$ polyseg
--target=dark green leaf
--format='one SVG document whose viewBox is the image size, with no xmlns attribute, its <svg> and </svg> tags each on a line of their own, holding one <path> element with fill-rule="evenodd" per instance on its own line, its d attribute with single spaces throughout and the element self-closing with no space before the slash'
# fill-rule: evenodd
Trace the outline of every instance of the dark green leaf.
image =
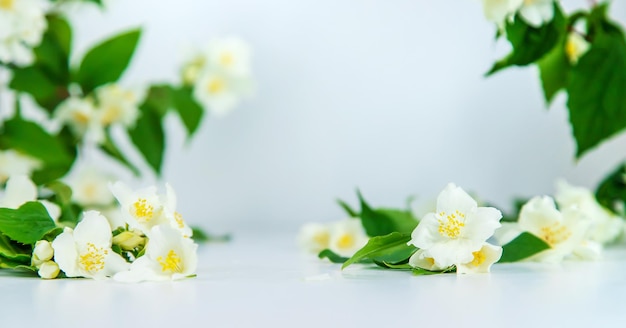
<svg viewBox="0 0 626 328">
<path fill-rule="evenodd" d="M 452 272 L 456 272 L 456 268 L 455 266 L 451 266 L 451 267 L 446 269 L 442 271 L 431 271 L 420 268 L 413 268 L 413 270 L 412 271 L 414 275 L 433 275 L 447 273 Z"/>
<path fill-rule="evenodd" d="M 549 106 L 557 92 L 565 88 L 567 84 L 567 77 L 570 66 L 565 53 L 565 49 L 564 40 L 558 42 L 556 46 L 547 54 L 537 62 L 540 72 L 540 76 L 545 100 Z"/>
<path fill-rule="evenodd" d="M 32 67 L 18 68 L 13 69 L 13 77 L 9 84 L 9 87 L 14 90 L 30 94 L 38 104 L 45 108 L 50 112 L 53 110 L 60 101 L 60 98 L 57 92 L 57 84 L 47 76 L 42 69 L 36 66 L 30 66 Z"/>
<path fill-rule="evenodd" d="M 150 87 L 150 88 L 144 101 L 144 106 L 146 106 L 157 112 L 160 116 L 164 116 L 167 112 L 173 105 L 173 92 L 172 88 L 168 85 L 154 85 Z"/>
<path fill-rule="evenodd" d="M 487 75 L 490 75 L 500 70 L 510 66 L 524 66 L 532 63 L 540 59 L 554 47 L 565 32 L 566 22 L 562 11 L 555 1 L 555 13 L 552 21 L 537 28 L 528 25 L 519 14 L 515 18 L 512 22 L 506 22 L 506 36 L 513 48 L 511 53 L 504 58 L 495 63 Z"/>
<path fill-rule="evenodd" d="M 360 217 L 359 216 L 359 214 L 355 211 L 345 202 L 340 199 L 337 199 L 337 202 L 342 209 L 347 213 L 349 217 L 356 218 Z"/>
<path fill-rule="evenodd" d="M 383 261 L 374 261 L 375 264 L 381 267 L 389 269 L 402 270 L 412 270 L 413 268 L 410 264 L 406 263 L 398 264 L 394 264 Z"/>
<path fill-rule="evenodd" d="M 70 187 L 66 184 L 58 180 L 46 184 L 45 187 L 54 193 L 56 199 L 60 204 L 65 205 L 70 204 L 72 196 L 72 191 Z"/>
<path fill-rule="evenodd" d="M 0 233 L 2 233 L 11 239 L 20 243 L 27 244 L 33 244 L 55 229 L 56 225 L 49 215 L 44 206 L 38 202 L 28 202 L 17 209 L 0 208 Z"/>
<path fill-rule="evenodd" d="M 414 230 L 418 223 L 411 211 L 407 210 L 390 209 L 382 208 L 374 210 L 378 213 L 387 216 L 393 223 L 395 227 L 395 231 L 403 233 L 410 233 Z"/>
<path fill-rule="evenodd" d="M 624 95 L 626 88 L 626 43 L 624 35 L 618 27 L 605 20 L 594 21 L 590 18 L 590 33 L 593 37 L 590 50 L 572 68 L 568 76 L 568 84 L 567 89 L 569 97 L 567 102 L 570 120 L 577 145 L 576 157 L 579 158 L 588 151 L 603 141 L 623 130 L 626 126 L 626 99 Z"/>
<path fill-rule="evenodd" d="M 367 244 L 353 255 L 350 259 L 343 264 L 342 269 L 347 267 L 352 264 L 364 260 L 371 260 L 381 262 L 398 263 L 406 260 L 418 249 L 415 247 L 406 243 L 411 240 L 411 235 L 394 232 L 387 235 L 374 237 L 370 238 Z"/>
<path fill-rule="evenodd" d="M 599 185 L 596 190 L 596 197 L 599 203 L 619 215 L 624 215 L 624 210 L 626 202 L 626 163 L 623 163 L 604 179 Z"/>
<path fill-rule="evenodd" d="M 141 32 L 138 28 L 115 36 L 99 44 L 87 52 L 82 61 L 79 68 L 76 79 L 81 86 L 84 93 L 88 94 L 97 87 L 105 84 L 117 81 L 123 74 L 131 60 L 139 40 Z"/>
<path fill-rule="evenodd" d="M 507 244 L 503 246 L 503 252 L 499 263 L 514 262 L 522 260 L 550 248 L 548 244 L 541 239 L 532 234 L 527 232 L 524 232 Z"/>
<path fill-rule="evenodd" d="M 343 263 L 349 260 L 349 258 L 343 257 L 335 253 L 329 249 L 326 249 L 321 251 L 318 255 L 319 258 L 322 259 L 326 258 L 333 263 Z"/>
<path fill-rule="evenodd" d="M 417 224 L 417 220 L 407 211 L 384 209 L 372 209 L 364 199 L 360 192 L 358 192 L 358 196 L 361 208 L 360 218 L 363 226 L 368 236 L 372 237 L 386 235 L 394 232 L 411 233 Z"/>
<path fill-rule="evenodd" d="M 194 241 L 198 243 L 219 242 L 226 242 L 230 241 L 231 237 L 230 235 L 213 235 L 209 234 L 201 228 L 199 227 L 192 226 L 192 237 Z"/>
<path fill-rule="evenodd" d="M 187 130 L 188 137 L 191 137 L 196 132 L 204 113 L 202 106 L 199 105 L 193 97 L 191 89 L 187 88 L 183 88 L 179 89 L 173 90 L 173 95 L 174 105 Z"/>
<path fill-rule="evenodd" d="M 157 112 L 144 105 L 140 107 L 141 115 L 134 128 L 128 131 L 130 138 L 147 162 L 154 170 L 160 176 L 165 145 L 164 134 L 161 118 Z"/>
</svg>

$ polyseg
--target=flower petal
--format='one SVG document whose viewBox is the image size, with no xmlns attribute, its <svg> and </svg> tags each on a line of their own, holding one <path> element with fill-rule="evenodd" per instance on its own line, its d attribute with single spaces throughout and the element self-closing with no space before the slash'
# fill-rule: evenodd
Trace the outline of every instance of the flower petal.
<svg viewBox="0 0 626 328">
<path fill-rule="evenodd" d="M 437 199 L 437 212 L 444 211 L 447 213 L 453 213 L 458 210 L 460 212 L 466 214 L 476 209 L 477 205 L 476 201 L 470 196 L 461 188 L 450 182 L 443 191 L 439 195 Z"/>
<path fill-rule="evenodd" d="M 77 264 L 78 254 L 74 240 L 72 228 L 65 228 L 65 231 L 56 237 L 52 243 L 52 247 L 54 250 L 54 261 L 58 264 L 60 269 L 69 277 L 76 277 L 81 276 Z"/>
<path fill-rule="evenodd" d="M 479 207 L 474 211 L 467 214 L 465 222 L 465 226 L 462 230 L 462 234 L 463 238 L 484 242 L 494 234 L 495 230 L 501 226 L 500 222 L 499 222 L 502 217 L 502 213 L 498 210 L 492 207 Z"/>
<path fill-rule="evenodd" d="M 107 248 L 111 248 L 112 236 L 111 229 L 107 219 L 97 211 L 85 211 L 82 220 L 79 222 L 74 231 L 74 236 L 75 242 L 79 245 L 87 245 L 87 243 L 91 243 L 98 247 Z"/>
</svg>

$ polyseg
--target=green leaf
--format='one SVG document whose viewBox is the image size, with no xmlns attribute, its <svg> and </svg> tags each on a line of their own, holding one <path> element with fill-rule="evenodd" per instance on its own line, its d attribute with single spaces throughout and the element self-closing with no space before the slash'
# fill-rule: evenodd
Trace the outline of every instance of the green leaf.
<svg viewBox="0 0 626 328">
<path fill-rule="evenodd" d="M 372 237 L 386 235 L 394 232 L 411 233 L 417 224 L 417 220 L 413 217 L 411 213 L 407 211 L 388 209 L 372 209 L 367 203 L 359 191 L 358 196 L 361 208 L 360 218 L 363 226 L 368 236 Z"/>
<path fill-rule="evenodd" d="M 45 187 L 54 193 L 56 199 L 60 204 L 65 205 L 71 203 L 72 193 L 72 189 L 66 184 L 58 180 L 46 184 Z"/>
<path fill-rule="evenodd" d="M 572 68 L 568 76 L 567 92 L 569 96 L 567 104 L 571 124 L 577 146 L 576 157 L 579 158 L 602 142 L 626 128 L 626 99 L 623 94 L 626 89 L 626 42 L 621 30 L 606 20 L 592 21 L 593 14 L 590 18 L 590 33 L 593 37 L 590 50 Z"/>
<path fill-rule="evenodd" d="M 49 134 L 36 123 L 22 120 L 18 118 L 4 122 L 4 126 L 0 134 L 0 149 L 6 149 L 10 148 L 39 159 L 43 162 L 44 166 L 41 170 L 37 171 L 33 174 L 33 180 L 38 184 L 45 183 L 56 179 L 66 174 L 69 170 L 75 158 L 75 153 L 70 152 L 59 138 Z"/>
<path fill-rule="evenodd" d="M 626 202 L 626 163 L 623 163 L 613 171 L 613 172 L 606 176 L 596 189 L 596 197 L 599 203 L 619 215 L 625 215 L 624 210 Z"/>
<path fill-rule="evenodd" d="M 400 270 L 412 270 L 413 268 L 410 264 L 406 263 L 398 264 L 389 263 L 384 261 L 374 261 L 375 264 L 381 267 L 389 269 Z"/>
<path fill-rule="evenodd" d="M 167 112 L 173 105 L 173 92 L 172 88 L 168 85 L 152 85 L 149 89 L 144 101 L 144 105 L 150 108 L 159 114 L 159 116 L 164 116 Z"/>
<path fill-rule="evenodd" d="M 10 260 L 18 262 L 28 261 L 24 264 L 30 264 L 30 247 L 27 248 L 12 241 L 6 236 L 0 233 L 0 256 Z"/>
<path fill-rule="evenodd" d="M 136 176 L 140 176 L 140 172 L 138 168 L 127 159 L 126 157 L 116 145 L 111 137 L 109 130 L 107 128 L 104 141 L 100 146 L 100 149 L 126 167 Z"/>
<path fill-rule="evenodd" d="M 431 275 L 442 274 L 452 272 L 456 272 L 456 268 L 455 266 L 451 266 L 451 267 L 441 271 L 431 271 L 420 268 L 413 268 L 412 272 L 413 272 L 414 275 Z"/>
<path fill-rule="evenodd" d="M 354 210 L 345 202 L 340 199 L 337 199 L 337 202 L 342 209 L 347 213 L 349 217 L 354 218 L 358 218 L 359 216 L 359 214 Z"/>
<path fill-rule="evenodd" d="M 520 261 L 545 250 L 551 247 L 541 239 L 532 234 L 527 232 L 524 232 L 507 244 L 503 246 L 503 251 L 501 259 L 497 262 L 501 263 Z"/>
<path fill-rule="evenodd" d="M 512 66 L 524 66 L 532 63 L 540 59 L 550 51 L 558 42 L 561 37 L 565 32 L 566 22 L 559 5 L 555 2 L 555 10 L 554 17 L 552 21 L 537 28 L 528 25 L 518 13 L 512 22 L 506 22 L 506 37 L 511 44 L 513 49 L 511 53 L 494 64 L 494 65 L 486 75 L 488 76 L 502 69 Z"/>
<path fill-rule="evenodd" d="M 97 87 L 105 84 L 117 81 L 123 74 L 131 60 L 138 43 L 142 30 L 136 29 L 118 35 L 106 40 L 89 50 L 82 60 L 75 80 L 80 84 L 84 93 L 88 94 Z"/>
<path fill-rule="evenodd" d="M 9 87 L 14 90 L 27 93 L 31 95 L 39 105 L 45 108 L 50 112 L 53 110 L 60 101 L 57 92 L 57 86 L 55 82 L 45 74 L 41 68 L 34 66 L 29 67 L 13 69 L 13 76 L 9 84 Z"/>
<path fill-rule="evenodd" d="M 565 47 L 564 40 L 558 42 L 556 46 L 547 54 L 537 62 L 540 71 L 540 75 L 544 97 L 548 105 L 551 103 L 555 95 L 561 90 L 566 88 L 567 84 L 567 77 L 570 66 L 565 53 Z"/>
<path fill-rule="evenodd" d="M 165 147 L 164 132 L 161 119 L 163 118 L 152 108 L 145 104 L 140 108 L 141 115 L 134 128 L 128 131 L 130 137 L 132 141 L 147 162 L 154 170 L 157 175 L 160 175 L 164 151 L 165 151 Z"/>
<path fill-rule="evenodd" d="M 231 237 L 229 234 L 224 235 L 212 235 L 208 233 L 201 228 L 200 227 L 192 226 L 192 237 L 194 241 L 198 243 L 219 242 L 226 242 L 230 241 Z"/>
<path fill-rule="evenodd" d="M 371 260 L 381 262 L 398 263 L 407 260 L 418 249 L 415 247 L 406 243 L 411 240 L 411 235 L 394 232 L 387 235 L 374 237 L 370 238 L 367 244 L 353 255 L 350 259 L 343 264 L 342 269 L 347 267 L 352 264 L 364 260 Z"/>
<path fill-rule="evenodd" d="M 418 222 L 413 215 L 411 211 L 407 210 L 389 209 L 381 208 L 376 210 L 378 213 L 386 216 L 392 221 L 395 227 L 395 231 L 403 233 L 411 233 L 417 226 Z"/>
<path fill-rule="evenodd" d="M 53 231 L 56 227 L 54 222 L 50 217 L 44 206 L 38 202 L 28 202 L 17 209 L 0 208 L 0 233 L 2 233 L 14 241 L 25 244 L 33 244 L 44 237 L 47 234 Z"/>
<path fill-rule="evenodd" d="M 182 88 L 173 90 L 173 100 L 175 108 L 186 128 L 188 137 L 191 137 L 197 130 L 201 121 L 204 111 L 202 107 L 197 102 L 193 97 L 191 88 Z"/>
<path fill-rule="evenodd" d="M 327 258 L 330 262 L 335 263 L 343 263 L 349 260 L 349 258 L 343 257 L 335 253 L 329 249 L 323 249 L 317 256 L 321 259 Z"/>
</svg>

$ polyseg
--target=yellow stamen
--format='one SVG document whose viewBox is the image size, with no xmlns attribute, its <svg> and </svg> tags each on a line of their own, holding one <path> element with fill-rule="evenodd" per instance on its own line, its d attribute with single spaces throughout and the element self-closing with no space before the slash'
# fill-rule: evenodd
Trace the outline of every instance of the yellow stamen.
<svg viewBox="0 0 626 328">
<path fill-rule="evenodd" d="M 169 250 L 165 259 L 161 256 L 157 257 L 157 262 L 162 266 L 162 272 L 179 273 L 183 271 L 181 264 L 182 263 L 181 259 L 178 255 L 174 250 Z"/>
<path fill-rule="evenodd" d="M 131 214 L 139 221 L 149 222 L 152 218 L 154 214 L 154 207 L 146 202 L 148 201 L 143 198 L 139 198 L 132 206 L 131 210 Z"/>
<path fill-rule="evenodd" d="M 185 227 L 185 223 L 182 216 L 179 212 L 175 212 L 174 217 L 175 220 L 179 228 L 182 229 Z"/>
<path fill-rule="evenodd" d="M 14 5 L 14 0 L 0 0 L 0 8 L 5 10 L 9 10 L 13 9 Z"/>
<path fill-rule="evenodd" d="M 107 125 L 116 122 L 121 118 L 123 111 L 120 106 L 116 105 L 111 105 L 113 106 L 109 106 L 104 110 L 104 114 L 101 119 L 102 124 Z"/>
<path fill-rule="evenodd" d="M 208 84 L 207 85 L 207 90 L 210 94 L 214 94 L 222 92 L 225 88 L 225 84 L 223 80 L 218 78 L 213 78 L 215 79 L 210 80 Z"/>
<path fill-rule="evenodd" d="M 330 236 L 328 232 L 327 233 L 326 231 L 315 234 L 313 237 L 314 242 L 320 246 L 321 247 L 325 248 L 327 247 L 329 242 Z"/>
<path fill-rule="evenodd" d="M 355 242 L 355 241 L 352 235 L 348 234 L 344 234 L 338 239 L 337 244 L 338 248 L 343 249 L 348 249 L 354 246 Z"/>
<path fill-rule="evenodd" d="M 465 214 L 457 210 L 455 212 L 446 216 L 446 212 L 443 211 L 439 213 L 440 218 L 438 231 L 442 236 L 454 239 L 458 238 L 461 232 L 461 228 L 465 226 L 464 220 L 465 218 Z"/>
<path fill-rule="evenodd" d="M 561 243 L 565 241 L 570 237 L 572 233 L 568 228 L 561 224 L 557 222 L 550 226 L 541 227 L 541 231 L 539 237 L 552 247 L 557 244 Z"/>
<path fill-rule="evenodd" d="M 474 266 L 480 266 L 486 259 L 486 257 L 482 250 L 480 250 L 472 253 L 474 257 L 471 263 Z"/>
<path fill-rule="evenodd" d="M 232 65 L 234 62 L 234 58 L 232 54 L 228 52 L 224 52 L 226 53 L 221 54 L 220 58 L 220 62 L 222 65 L 227 67 Z"/>
<path fill-rule="evenodd" d="M 101 248 L 96 247 L 93 243 L 87 243 L 87 251 L 79 256 L 79 263 L 82 269 L 93 274 L 103 269 L 104 267 L 104 257 L 108 254 L 108 250 Z"/>
<path fill-rule="evenodd" d="M 73 116 L 74 121 L 80 124 L 85 125 L 89 122 L 89 118 L 90 119 L 88 115 L 84 113 L 79 111 L 76 111 L 72 113 L 72 118 Z"/>
</svg>

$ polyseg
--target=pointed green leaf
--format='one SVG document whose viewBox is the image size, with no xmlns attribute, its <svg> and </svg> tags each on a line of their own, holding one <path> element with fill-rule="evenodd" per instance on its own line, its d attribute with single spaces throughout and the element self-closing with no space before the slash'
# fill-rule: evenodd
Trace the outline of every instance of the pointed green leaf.
<svg viewBox="0 0 626 328">
<path fill-rule="evenodd" d="M 117 81 L 123 74 L 130 62 L 137 46 L 142 30 L 136 29 L 118 35 L 106 40 L 89 50 L 83 59 L 77 72 L 76 81 L 81 85 L 83 93 L 88 94 L 97 87 L 105 84 Z"/>
<path fill-rule="evenodd" d="M 410 235 L 394 232 L 387 235 L 374 237 L 370 238 L 367 244 L 353 255 L 350 259 L 343 264 L 342 269 L 347 267 L 352 264 L 365 260 L 369 260 L 381 262 L 398 263 L 406 260 L 418 249 L 415 247 L 407 244 L 411 239 Z"/>
<path fill-rule="evenodd" d="M 157 112 L 147 105 L 145 103 L 140 109 L 141 115 L 134 128 L 128 131 L 130 137 L 134 145 L 135 145 L 146 161 L 154 170 L 157 175 L 160 175 L 161 171 L 163 157 L 165 149 L 165 145 L 164 132 L 162 124 L 162 118 Z"/>
<path fill-rule="evenodd" d="M 354 210 L 345 202 L 340 199 L 338 199 L 336 200 L 339 205 L 346 213 L 349 217 L 354 218 L 358 218 L 359 216 L 359 214 Z"/>
<path fill-rule="evenodd" d="M 532 234 L 527 232 L 524 232 L 507 244 L 503 246 L 503 251 L 501 259 L 497 262 L 502 263 L 520 261 L 538 253 L 551 247 L 541 239 Z"/>
<path fill-rule="evenodd" d="M 44 206 L 38 202 L 28 202 L 17 209 L 0 208 L 0 233 L 2 233 L 12 240 L 25 244 L 33 244 L 44 237 L 47 234 L 53 231 L 56 227 L 54 222 L 50 217 Z"/>
<path fill-rule="evenodd" d="M 605 177 L 596 190 L 596 197 L 599 203 L 619 215 L 625 215 L 624 210 L 626 203 L 626 163 L 621 163 L 615 170 Z"/>
<path fill-rule="evenodd" d="M 191 88 L 182 88 L 173 90 L 173 99 L 175 108 L 186 128 L 188 137 L 190 137 L 197 131 L 204 113 L 203 109 L 193 97 Z"/>
<path fill-rule="evenodd" d="M 330 262 L 335 263 L 343 263 L 349 260 L 349 258 L 343 257 L 335 253 L 329 249 L 323 249 L 317 256 L 321 259 L 327 258 Z"/>
<path fill-rule="evenodd" d="M 368 203 L 365 200 L 360 192 L 358 192 L 358 197 L 360 202 L 361 210 L 359 217 L 366 232 L 370 237 L 386 235 L 394 232 L 411 233 L 417 224 L 417 220 L 412 215 L 409 211 L 390 209 L 372 209 Z"/>
</svg>

